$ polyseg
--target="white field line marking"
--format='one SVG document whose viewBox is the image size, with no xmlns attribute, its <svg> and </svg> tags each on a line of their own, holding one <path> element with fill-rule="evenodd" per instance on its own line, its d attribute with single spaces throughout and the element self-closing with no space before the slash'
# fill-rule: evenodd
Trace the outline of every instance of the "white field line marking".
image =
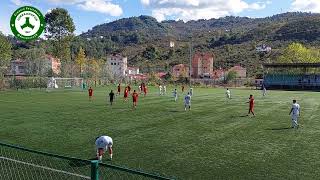
<svg viewBox="0 0 320 180">
<path fill-rule="evenodd" d="M 0 159 L 2 159 L 12 161 L 17 163 L 21 163 L 22 164 L 31 166 L 39 168 L 43 168 L 44 169 L 53 171 L 69 175 L 80 177 L 86 179 L 91 179 L 91 177 L 78 174 L 68 172 L 61 170 L 59 170 L 51 168 L 44 166 L 42 166 L 34 164 L 21 161 L 5 157 L 1 157 L 0 155 Z"/>
</svg>

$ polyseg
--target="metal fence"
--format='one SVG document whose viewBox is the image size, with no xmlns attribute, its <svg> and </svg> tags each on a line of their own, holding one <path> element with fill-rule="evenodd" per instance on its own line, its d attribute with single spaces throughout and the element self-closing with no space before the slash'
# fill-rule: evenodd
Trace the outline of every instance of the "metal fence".
<svg viewBox="0 0 320 180">
<path fill-rule="evenodd" d="M 96 160 L 87 160 L 76 158 L 63 156 L 30 149 L 0 142 L 0 179 L 11 180 L 43 180 L 41 179 L 50 180 L 81 180 L 85 179 L 102 180 L 107 180 L 111 179 L 124 180 L 133 179 L 142 180 L 153 179 L 168 180 L 174 178 L 169 178 L 158 175 L 114 165 L 102 163 Z"/>
</svg>

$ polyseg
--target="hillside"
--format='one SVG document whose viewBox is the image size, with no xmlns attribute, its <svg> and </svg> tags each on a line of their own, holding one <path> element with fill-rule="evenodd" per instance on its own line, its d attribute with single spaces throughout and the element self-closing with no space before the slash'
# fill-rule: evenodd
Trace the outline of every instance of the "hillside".
<svg viewBox="0 0 320 180">
<path fill-rule="evenodd" d="M 211 52 L 215 53 L 216 58 L 215 67 L 224 67 L 239 64 L 248 68 L 250 76 L 255 76 L 261 74 L 261 63 L 268 61 L 274 61 L 277 56 L 281 53 L 283 48 L 292 42 L 298 41 L 308 46 L 313 46 L 318 47 L 320 42 L 320 14 L 294 12 L 275 15 L 270 17 L 262 18 L 234 17 L 231 16 L 217 19 L 203 20 L 185 22 L 181 21 L 168 21 L 158 22 L 153 17 L 145 16 L 127 18 L 109 23 L 99 25 L 94 27 L 89 31 L 80 35 L 76 41 L 79 41 L 86 46 L 86 51 L 89 56 L 95 56 L 102 58 L 107 54 L 116 51 L 129 56 L 129 64 L 149 68 L 141 68 L 146 71 L 154 69 L 159 70 L 166 70 L 172 65 L 179 63 L 187 63 L 189 56 L 189 46 L 192 38 L 193 50 L 198 51 Z M 272 52 L 268 54 L 260 54 L 255 51 L 255 46 L 265 44 L 273 48 Z M 169 41 L 174 41 L 176 46 L 172 50 L 169 46 Z M 149 52 L 151 48 L 153 52 Z"/>
</svg>

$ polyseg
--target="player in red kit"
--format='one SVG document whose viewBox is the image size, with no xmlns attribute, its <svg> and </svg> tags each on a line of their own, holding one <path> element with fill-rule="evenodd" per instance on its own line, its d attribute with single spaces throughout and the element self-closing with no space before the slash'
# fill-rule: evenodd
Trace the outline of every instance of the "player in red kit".
<svg viewBox="0 0 320 180">
<path fill-rule="evenodd" d="M 120 95 L 121 89 L 121 85 L 119 84 L 117 88 L 117 95 Z"/>
<path fill-rule="evenodd" d="M 124 91 L 124 100 L 127 101 L 128 95 L 129 92 L 127 86 Z"/>
<path fill-rule="evenodd" d="M 148 95 L 147 94 L 147 88 L 144 84 L 143 90 L 144 92 L 144 96 Z"/>
<path fill-rule="evenodd" d="M 135 89 L 133 93 L 132 92 L 133 104 L 133 109 L 136 109 L 138 98 L 138 92 L 137 94 Z"/>
<path fill-rule="evenodd" d="M 251 112 L 253 116 L 255 116 L 254 111 L 254 100 L 253 95 L 250 95 L 249 100 L 248 104 L 249 102 L 249 109 L 247 117 L 248 116 L 249 116 Z"/>
<path fill-rule="evenodd" d="M 131 94 L 131 88 L 129 84 L 127 87 L 129 94 Z"/>
<path fill-rule="evenodd" d="M 93 100 L 92 99 L 93 93 L 93 89 L 90 87 L 88 91 L 89 95 L 89 101 Z"/>
</svg>

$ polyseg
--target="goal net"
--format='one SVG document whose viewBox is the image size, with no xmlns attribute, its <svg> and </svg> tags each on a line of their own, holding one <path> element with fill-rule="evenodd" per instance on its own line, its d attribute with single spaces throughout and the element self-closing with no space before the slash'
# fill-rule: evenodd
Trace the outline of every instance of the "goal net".
<svg viewBox="0 0 320 180">
<path fill-rule="evenodd" d="M 80 89 L 84 87 L 84 83 L 83 78 L 56 78 L 52 77 L 48 79 L 47 88 L 48 90 L 59 89 Z"/>
</svg>

